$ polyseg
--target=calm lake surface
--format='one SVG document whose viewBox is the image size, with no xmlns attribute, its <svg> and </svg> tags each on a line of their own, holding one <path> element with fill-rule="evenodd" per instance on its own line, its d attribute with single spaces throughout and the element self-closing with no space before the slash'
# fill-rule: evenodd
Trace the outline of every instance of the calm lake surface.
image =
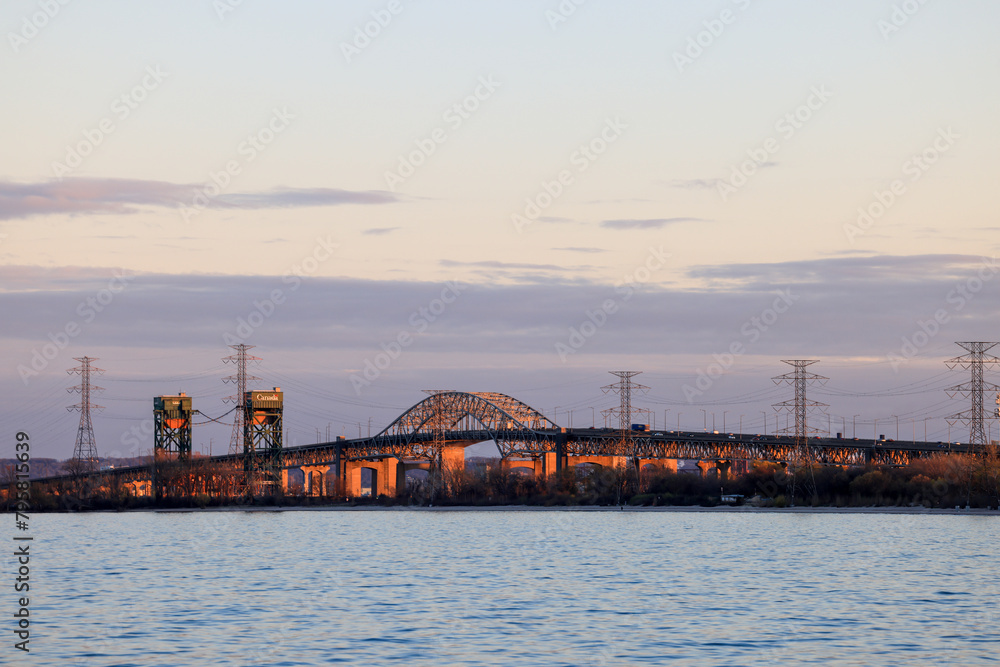
<svg viewBox="0 0 1000 667">
<path fill-rule="evenodd" d="M 9 635 L 0 662 L 43 665 L 387 665 L 764 665 L 809 664 L 871 665 L 986 664 L 1000 659 L 997 565 L 1000 517 L 970 516 L 533 511 L 424 511 L 392 510 L 32 515 L 31 652 L 25 659 L 13 654 Z M 13 592 L 7 592 L 4 605 L 13 609 Z"/>
</svg>

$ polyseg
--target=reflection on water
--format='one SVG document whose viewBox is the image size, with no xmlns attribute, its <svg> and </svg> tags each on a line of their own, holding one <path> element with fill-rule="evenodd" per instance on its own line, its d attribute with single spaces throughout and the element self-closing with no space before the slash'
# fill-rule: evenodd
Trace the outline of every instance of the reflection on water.
<svg viewBox="0 0 1000 667">
<path fill-rule="evenodd" d="M 592 665 L 973 664 L 995 660 L 998 635 L 996 564 L 1000 518 L 951 516 L 522 511 L 445 512 L 396 510 L 380 511 L 143 513 L 35 516 L 32 579 L 32 664 L 131 665 L 309 665 L 333 663 L 383 665 Z"/>
</svg>

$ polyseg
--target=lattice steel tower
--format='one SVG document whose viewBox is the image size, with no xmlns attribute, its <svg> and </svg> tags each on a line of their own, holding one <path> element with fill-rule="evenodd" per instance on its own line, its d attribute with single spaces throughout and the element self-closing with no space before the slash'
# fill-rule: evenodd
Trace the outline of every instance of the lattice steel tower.
<svg viewBox="0 0 1000 667">
<path fill-rule="evenodd" d="M 781 360 L 794 368 L 793 372 L 771 378 L 776 385 L 788 384 L 794 387 L 794 399 L 775 404 L 771 406 L 777 411 L 786 411 L 794 415 L 794 426 L 780 430 L 786 433 L 793 433 L 795 444 L 799 451 L 799 455 L 808 457 L 807 441 L 809 436 L 820 431 L 808 427 L 808 413 L 826 408 L 827 404 L 807 399 L 807 386 L 811 383 L 824 383 L 828 378 L 807 371 L 806 368 L 820 360 Z"/>
<path fill-rule="evenodd" d="M 192 398 L 183 393 L 173 396 L 160 396 L 153 399 L 154 411 L 154 457 L 158 460 L 165 455 L 175 455 L 177 459 L 183 461 L 190 460 L 192 449 L 192 419 L 194 411 L 192 405 Z"/>
<path fill-rule="evenodd" d="M 91 384 L 91 372 L 101 374 L 105 371 L 90 365 L 98 359 L 85 356 L 80 358 L 73 358 L 82 364 L 77 367 L 66 371 L 70 374 L 77 374 L 81 376 L 81 384 L 67 389 L 71 392 L 78 392 L 81 397 L 79 403 L 66 408 L 71 411 L 79 411 L 81 415 L 72 461 L 74 472 L 79 473 L 95 471 L 98 467 L 98 455 L 91 417 L 91 410 L 100 410 L 104 407 L 91 402 L 91 396 L 92 392 L 104 391 L 102 387 Z"/>
<path fill-rule="evenodd" d="M 970 409 L 947 418 L 948 424 L 967 423 L 970 427 L 969 444 L 982 447 L 988 443 L 984 422 L 994 416 L 988 414 L 983 402 L 985 391 L 995 392 L 999 389 L 998 385 L 984 381 L 984 368 L 988 365 L 995 365 L 1000 362 L 1000 358 L 987 353 L 998 342 L 957 342 L 968 354 L 953 358 L 945 362 L 949 369 L 959 367 L 971 371 L 971 378 L 969 382 L 957 385 L 946 390 L 950 398 L 958 396 L 971 398 Z"/>
<path fill-rule="evenodd" d="M 246 395 L 248 383 L 261 380 L 261 378 L 247 374 L 247 362 L 258 364 L 262 359 L 246 352 L 256 346 L 241 344 L 228 346 L 236 350 L 236 354 L 223 358 L 224 363 L 234 363 L 237 367 L 237 373 L 223 378 L 223 382 L 236 384 L 236 394 L 225 398 L 224 402 L 232 402 L 236 404 L 234 424 L 229 450 L 229 454 L 239 454 L 245 452 L 249 443 L 246 436 L 247 413 Z"/>
<path fill-rule="evenodd" d="M 283 449 L 283 393 L 278 386 L 270 391 L 251 390 L 246 392 L 244 404 L 247 416 L 244 429 L 246 446 L 243 455 L 243 460 L 247 494 L 251 496 L 271 493 L 280 487 L 280 471 Z"/>
<path fill-rule="evenodd" d="M 649 392 L 649 387 L 632 382 L 632 378 L 642 371 L 608 371 L 619 378 L 619 382 L 601 387 L 604 393 L 614 393 L 619 395 L 620 401 L 619 407 L 602 410 L 602 416 L 617 416 L 619 423 L 619 437 L 616 448 L 618 455 L 627 456 L 634 456 L 631 445 L 631 425 L 633 415 L 648 414 L 647 410 L 632 407 L 631 399 L 633 394 Z"/>
</svg>

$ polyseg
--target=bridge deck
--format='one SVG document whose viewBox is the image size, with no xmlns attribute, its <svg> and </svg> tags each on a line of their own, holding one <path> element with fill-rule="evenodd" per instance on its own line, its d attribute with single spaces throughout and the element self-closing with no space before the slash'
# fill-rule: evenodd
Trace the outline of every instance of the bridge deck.
<svg viewBox="0 0 1000 667">
<path fill-rule="evenodd" d="M 795 457 L 794 439 L 786 436 L 692 432 L 688 431 L 637 431 L 631 433 L 630 445 L 640 459 L 751 460 L 786 462 Z M 450 431 L 438 434 L 437 440 L 456 445 L 467 445 L 501 438 L 511 445 L 505 458 L 533 458 L 556 451 L 557 442 L 562 442 L 563 454 L 568 457 L 622 455 L 615 448 L 620 434 L 614 429 L 553 429 L 526 431 L 521 429 L 489 431 L 484 429 Z M 418 431 L 413 433 L 334 441 L 287 448 L 282 451 L 282 468 L 295 468 L 307 465 L 334 465 L 340 460 L 376 459 L 392 457 L 402 460 L 427 459 L 426 452 L 436 439 L 434 434 Z M 818 463 L 836 465 L 905 465 L 913 460 L 941 453 L 967 453 L 974 450 L 968 444 L 956 443 L 830 438 L 810 438 L 808 442 L 812 458 Z M 149 465 L 142 465 L 90 473 L 95 476 L 110 475 L 126 480 L 149 477 Z M 242 466 L 243 455 L 228 454 L 195 459 L 200 462 Z M 72 474 L 33 479 L 32 482 L 55 482 L 72 480 Z"/>
</svg>

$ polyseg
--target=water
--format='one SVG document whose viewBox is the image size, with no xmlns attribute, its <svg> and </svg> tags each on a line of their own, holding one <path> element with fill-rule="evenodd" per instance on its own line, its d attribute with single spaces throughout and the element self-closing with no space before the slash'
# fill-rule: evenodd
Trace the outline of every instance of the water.
<svg viewBox="0 0 1000 667">
<path fill-rule="evenodd" d="M 29 665 L 315 665 L 319 664 L 412 665 L 761 665 L 808 664 L 871 665 L 978 664 L 997 660 L 998 625 L 996 563 L 1000 517 L 965 516 L 524 511 L 385 511 L 139 513 L 32 516 L 32 635 Z M 9 636 L 0 660 L 12 658 Z"/>
</svg>

